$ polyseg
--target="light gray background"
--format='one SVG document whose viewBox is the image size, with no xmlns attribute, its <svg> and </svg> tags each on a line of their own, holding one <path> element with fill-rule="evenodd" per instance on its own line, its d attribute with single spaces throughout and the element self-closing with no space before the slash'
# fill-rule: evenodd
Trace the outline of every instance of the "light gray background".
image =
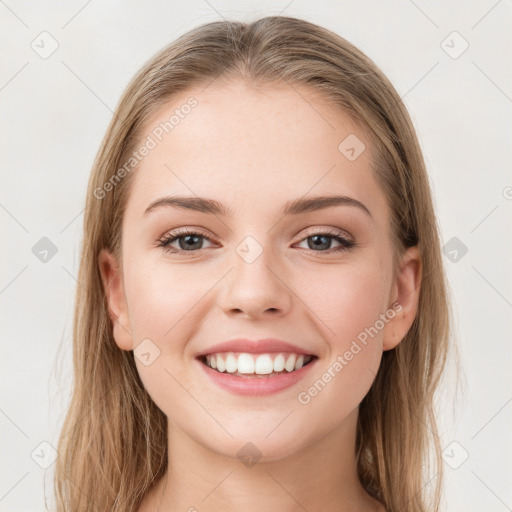
<svg viewBox="0 0 512 512">
<path fill-rule="evenodd" d="M 302 17 L 337 32 L 369 55 L 392 81 L 408 107 L 425 153 L 445 245 L 451 240 L 445 259 L 454 301 L 456 335 L 461 351 L 466 387 L 453 410 L 453 378 L 445 382 L 446 397 L 441 400 L 440 419 L 447 475 L 445 511 L 512 511 L 512 417 L 511 336 L 512 288 L 510 266 L 512 251 L 510 222 L 512 207 L 511 143 L 512 105 L 511 29 L 512 7 L 511 0 L 459 2 L 393 1 L 249 1 L 219 0 L 119 2 L 73 0 L 66 2 L 0 0 L 2 66 L 0 72 L 2 186 L 0 190 L 0 214 L 3 244 L 0 289 L 2 314 L 0 442 L 2 451 L 0 505 L 2 511 L 43 511 L 45 465 L 47 493 L 51 491 L 52 455 L 66 407 L 71 379 L 71 347 L 72 317 L 85 193 L 91 165 L 121 92 L 138 68 L 159 49 L 197 24 L 224 18 L 246 20 L 265 15 L 280 14 Z M 59 251 L 44 263 L 31 250 L 43 236 L 49 238 Z M 59 45 L 55 52 L 47 57 L 52 44 L 46 30 Z M 468 248 L 462 255 L 461 243 Z"/>
</svg>

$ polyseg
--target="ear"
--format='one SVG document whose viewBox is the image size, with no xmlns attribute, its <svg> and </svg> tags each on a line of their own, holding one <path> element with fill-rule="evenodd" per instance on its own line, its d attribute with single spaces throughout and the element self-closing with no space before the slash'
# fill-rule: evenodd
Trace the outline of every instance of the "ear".
<svg viewBox="0 0 512 512">
<path fill-rule="evenodd" d="M 124 290 L 122 271 L 114 255 L 105 249 L 103 249 L 98 258 L 98 262 L 109 309 L 109 314 L 113 324 L 113 335 L 116 343 L 121 350 L 133 350 L 133 344 L 129 322 L 128 310 Z"/>
<path fill-rule="evenodd" d="M 395 276 L 390 298 L 390 302 L 395 305 L 393 308 L 396 314 L 389 322 L 384 330 L 383 347 L 384 351 L 395 348 L 403 339 L 409 330 L 416 316 L 418 306 L 422 274 L 422 266 L 420 253 L 418 248 L 415 246 L 407 249 L 402 257 Z"/>
</svg>

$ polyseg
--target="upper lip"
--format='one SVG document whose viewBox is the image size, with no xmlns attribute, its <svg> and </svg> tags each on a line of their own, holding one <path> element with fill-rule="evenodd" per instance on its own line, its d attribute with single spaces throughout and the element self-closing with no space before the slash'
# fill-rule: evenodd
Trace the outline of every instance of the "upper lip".
<svg viewBox="0 0 512 512">
<path fill-rule="evenodd" d="M 274 338 L 258 339 L 260 340 L 239 338 L 222 342 L 209 347 L 198 353 L 195 357 L 200 357 L 211 354 L 223 352 L 232 352 L 255 353 L 259 354 L 264 353 L 269 353 L 290 352 L 300 354 L 315 356 L 313 352 L 290 343 Z"/>
</svg>

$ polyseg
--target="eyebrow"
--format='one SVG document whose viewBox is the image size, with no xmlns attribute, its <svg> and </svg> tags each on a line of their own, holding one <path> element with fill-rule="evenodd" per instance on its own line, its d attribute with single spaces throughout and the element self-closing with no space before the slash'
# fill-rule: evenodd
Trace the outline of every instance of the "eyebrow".
<svg viewBox="0 0 512 512">
<path fill-rule="evenodd" d="M 363 203 L 351 197 L 338 195 L 330 196 L 317 196 L 305 198 L 300 198 L 286 203 L 283 210 L 283 216 L 303 214 L 328 208 L 338 206 L 351 206 L 359 208 L 372 218 L 371 212 Z M 165 196 L 154 201 L 145 209 L 144 215 L 156 209 L 164 206 L 201 212 L 229 217 L 233 216 L 232 210 L 216 200 L 198 197 L 188 196 Z"/>
</svg>

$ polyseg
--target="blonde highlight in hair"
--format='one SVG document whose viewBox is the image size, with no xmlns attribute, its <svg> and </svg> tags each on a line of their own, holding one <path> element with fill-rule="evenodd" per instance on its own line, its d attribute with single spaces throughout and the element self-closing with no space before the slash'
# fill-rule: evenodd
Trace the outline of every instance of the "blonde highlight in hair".
<svg viewBox="0 0 512 512">
<path fill-rule="evenodd" d="M 412 122 L 403 103 L 390 82 L 368 57 L 340 36 L 307 21 L 291 17 L 271 16 L 248 23 L 225 21 L 206 23 L 184 34 L 149 60 L 131 81 L 122 96 L 93 165 L 87 192 L 73 331 L 73 360 L 74 378 L 72 398 L 60 436 L 54 481 L 58 512 L 83 512 L 88 511 L 135 512 L 149 490 L 167 469 L 167 418 L 151 399 L 139 378 L 132 352 L 122 351 L 115 343 L 111 318 L 98 264 L 99 253 L 105 247 L 120 257 L 123 215 L 134 171 L 128 174 L 100 200 L 94 195 L 125 163 L 139 142 L 150 117 L 176 93 L 207 85 L 216 80 L 241 80 L 258 85 L 277 83 L 307 86 L 348 114 L 368 135 L 372 142 L 373 172 L 390 205 L 396 264 L 405 248 L 417 245 L 421 255 L 423 273 L 417 315 L 407 335 L 395 349 L 385 351 L 375 380 L 359 407 L 356 448 L 359 477 L 365 490 L 385 505 L 389 512 L 439 511 L 442 486 L 441 450 L 434 412 L 434 395 L 446 362 L 450 327 L 447 288 L 440 248 L 439 233 L 424 161 Z M 435 483 L 429 493 L 425 485 L 427 477 Z"/>
</svg>

